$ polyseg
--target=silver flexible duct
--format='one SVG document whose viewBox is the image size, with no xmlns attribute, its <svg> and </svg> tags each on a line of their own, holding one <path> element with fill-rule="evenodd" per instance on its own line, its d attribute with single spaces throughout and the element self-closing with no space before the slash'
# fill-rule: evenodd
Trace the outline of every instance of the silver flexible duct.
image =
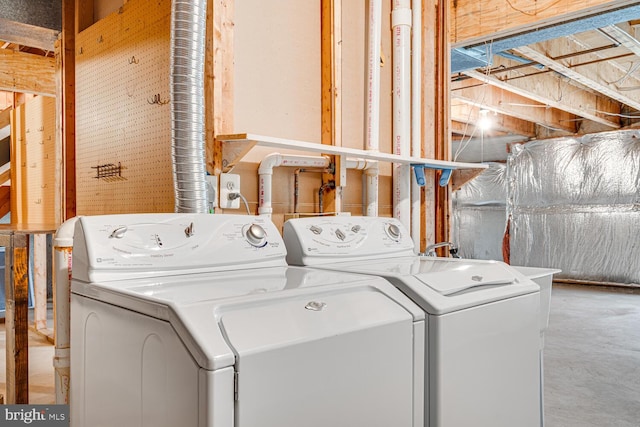
<svg viewBox="0 0 640 427">
<path fill-rule="evenodd" d="M 204 129 L 204 70 L 206 19 L 206 0 L 173 0 L 171 18 L 171 63 L 170 81 L 172 136 L 172 161 L 174 178 L 175 212 L 206 213 L 208 205 L 205 174 Z"/>
</svg>

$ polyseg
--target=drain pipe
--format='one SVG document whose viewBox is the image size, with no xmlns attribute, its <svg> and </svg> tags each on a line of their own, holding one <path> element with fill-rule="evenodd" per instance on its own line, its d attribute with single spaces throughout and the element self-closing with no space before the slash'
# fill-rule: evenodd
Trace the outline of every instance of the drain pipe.
<svg viewBox="0 0 640 427">
<path fill-rule="evenodd" d="M 421 121 L 422 109 L 421 97 L 422 81 L 421 71 L 422 51 L 422 45 L 421 41 L 422 33 L 422 0 L 412 0 L 412 14 L 411 65 L 411 157 L 422 157 Z M 421 188 L 412 176 L 410 169 L 411 195 L 411 236 L 415 246 L 416 252 L 420 252 L 421 232 Z"/>
<path fill-rule="evenodd" d="M 365 150 L 379 152 L 380 91 L 380 59 L 382 7 L 382 0 L 369 0 L 367 12 L 367 33 L 366 37 L 367 49 L 366 89 L 365 116 Z M 365 183 L 366 193 L 365 216 L 378 216 L 378 166 L 365 169 Z"/>
<path fill-rule="evenodd" d="M 172 138 L 172 163 L 174 179 L 175 212 L 206 213 L 208 208 L 205 163 L 204 134 L 204 69 L 206 22 L 206 0 L 171 0 L 171 33 L 170 78 Z"/>
<path fill-rule="evenodd" d="M 279 153 L 272 153 L 264 158 L 260 164 L 258 171 L 259 177 L 259 199 L 258 214 L 270 217 L 273 211 L 272 204 L 272 177 L 274 168 L 282 166 L 312 168 L 326 168 L 330 165 L 330 161 L 328 157 L 293 155 L 283 155 Z"/>
<path fill-rule="evenodd" d="M 55 374 L 55 404 L 69 404 L 70 368 L 70 285 L 72 269 L 72 253 L 75 224 L 79 217 L 75 217 L 66 221 L 58 228 L 53 242 L 54 250 L 54 305 L 56 309 L 54 313 L 54 338 L 55 346 L 53 362 Z"/>
<path fill-rule="evenodd" d="M 412 18 L 410 6 L 410 0 L 394 0 L 392 11 L 393 55 L 393 142 L 394 154 L 405 156 L 410 153 L 411 118 L 411 92 L 410 69 L 411 65 L 410 44 Z M 410 174 L 411 170 L 410 166 L 394 164 L 393 169 L 393 183 L 394 187 L 393 198 L 394 215 L 407 229 L 411 228 L 410 202 L 411 194 Z"/>
<path fill-rule="evenodd" d="M 347 169 L 362 170 L 363 172 L 363 189 L 364 187 L 363 201 L 365 216 L 377 216 L 377 209 L 378 197 L 377 192 L 378 186 L 378 178 L 379 170 L 377 161 L 360 159 L 354 160 L 349 159 L 347 162 Z"/>
<path fill-rule="evenodd" d="M 272 204 L 272 183 L 273 169 L 282 166 L 302 168 L 312 168 L 325 169 L 330 166 L 330 158 L 322 156 L 283 155 L 279 153 L 272 153 L 264 158 L 260 164 L 258 169 L 259 179 L 259 194 L 258 215 L 265 215 L 270 217 L 273 211 Z M 358 159 L 347 159 L 347 169 L 363 170 L 368 180 L 374 178 L 377 182 L 378 176 L 378 162 Z M 371 197 L 377 199 L 377 193 L 373 195 L 369 194 L 368 187 L 366 197 L 368 202 Z"/>
</svg>

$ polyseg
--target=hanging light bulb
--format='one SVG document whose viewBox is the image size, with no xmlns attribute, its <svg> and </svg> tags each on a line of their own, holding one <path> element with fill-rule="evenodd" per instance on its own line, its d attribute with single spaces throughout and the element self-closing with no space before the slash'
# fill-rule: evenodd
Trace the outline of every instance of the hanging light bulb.
<svg viewBox="0 0 640 427">
<path fill-rule="evenodd" d="M 477 124 L 480 129 L 484 131 L 490 129 L 492 125 L 492 122 L 488 114 L 490 110 L 482 109 L 480 110 L 479 111 L 479 116 Z"/>
</svg>

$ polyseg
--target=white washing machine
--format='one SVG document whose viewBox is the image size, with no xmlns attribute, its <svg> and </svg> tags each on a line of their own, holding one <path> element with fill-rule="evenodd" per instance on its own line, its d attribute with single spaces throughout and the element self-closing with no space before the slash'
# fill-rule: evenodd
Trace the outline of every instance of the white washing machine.
<svg viewBox="0 0 640 427">
<path fill-rule="evenodd" d="M 359 426 L 423 426 L 424 313 L 413 302 L 383 279 L 362 275 L 325 272 L 313 269 L 286 266 L 286 250 L 279 232 L 267 218 L 248 216 L 188 214 L 135 214 L 83 217 L 77 221 L 74 238 L 71 307 L 71 422 L 73 427 L 180 426 L 208 427 Z"/>
<path fill-rule="evenodd" d="M 539 287 L 520 273 L 501 262 L 465 260 L 416 256 L 411 238 L 399 221 L 390 218 L 337 216 L 333 217 L 293 219 L 284 224 L 284 237 L 288 253 L 287 259 L 290 265 L 303 265 L 336 271 L 364 273 L 384 277 L 419 305 L 427 314 L 425 382 L 425 425 L 431 427 L 540 427 L 539 324 L 540 300 Z"/>
</svg>

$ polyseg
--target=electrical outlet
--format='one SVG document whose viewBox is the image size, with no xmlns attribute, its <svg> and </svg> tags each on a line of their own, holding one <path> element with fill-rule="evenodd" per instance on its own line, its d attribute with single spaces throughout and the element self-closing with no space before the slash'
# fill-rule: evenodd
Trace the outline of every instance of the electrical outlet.
<svg viewBox="0 0 640 427">
<path fill-rule="evenodd" d="M 218 180 L 217 176 L 213 175 L 206 175 L 207 189 L 208 210 L 212 213 L 213 208 L 217 207 L 218 195 Z"/>
<path fill-rule="evenodd" d="M 219 207 L 225 209 L 240 209 L 240 198 L 230 199 L 230 194 L 235 193 L 240 193 L 240 176 L 236 174 L 220 174 L 220 200 Z"/>
</svg>

